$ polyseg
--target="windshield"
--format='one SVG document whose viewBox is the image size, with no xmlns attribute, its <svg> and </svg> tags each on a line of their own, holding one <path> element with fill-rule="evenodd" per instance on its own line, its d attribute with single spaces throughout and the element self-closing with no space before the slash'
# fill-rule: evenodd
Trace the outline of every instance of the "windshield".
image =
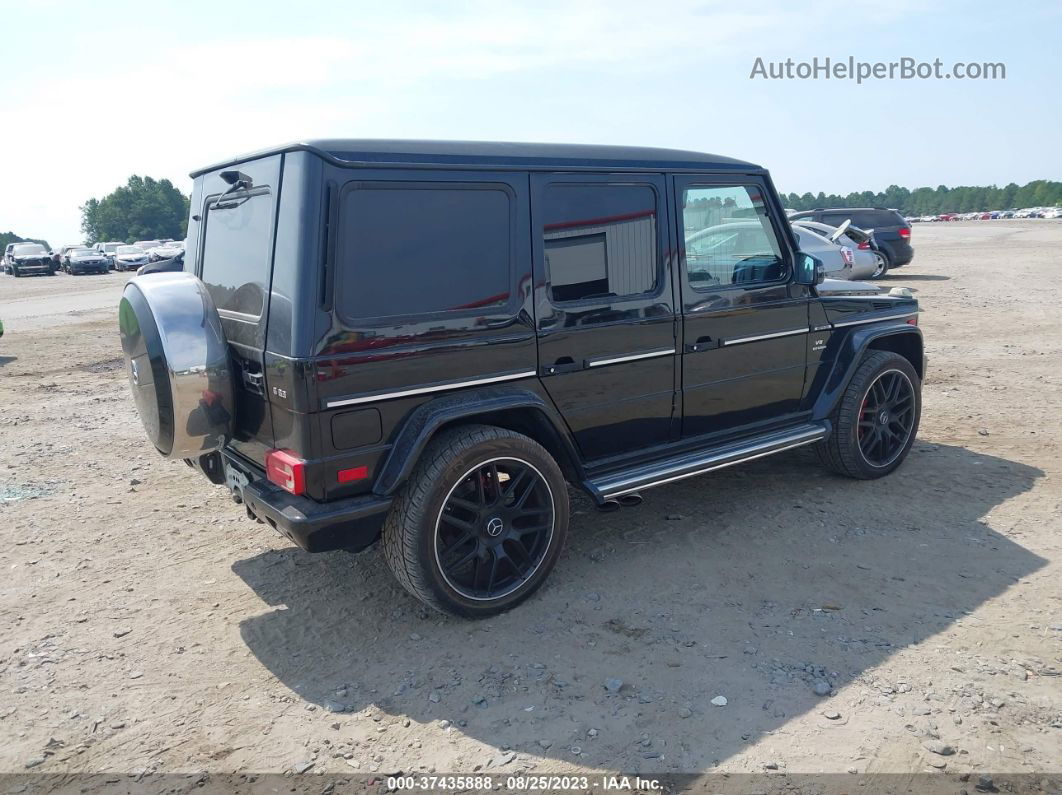
<svg viewBox="0 0 1062 795">
<path fill-rule="evenodd" d="M 122 245 L 117 247 L 115 254 L 141 255 L 144 253 L 142 249 L 136 246 L 130 245 Z"/>
<path fill-rule="evenodd" d="M 30 244 L 16 244 L 13 249 L 13 255 L 47 254 L 47 253 L 44 247 L 39 244 L 32 243 Z"/>
<path fill-rule="evenodd" d="M 114 243 L 107 243 L 102 246 L 104 252 L 109 253 L 114 253 L 119 246 Z"/>
<path fill-rule="evenodd" d="M 81 257 L 94 255 L 97 253 L 93 250 L 88 248 L 74 248 L 69 252 L 71 256 Z"/>
</svg>

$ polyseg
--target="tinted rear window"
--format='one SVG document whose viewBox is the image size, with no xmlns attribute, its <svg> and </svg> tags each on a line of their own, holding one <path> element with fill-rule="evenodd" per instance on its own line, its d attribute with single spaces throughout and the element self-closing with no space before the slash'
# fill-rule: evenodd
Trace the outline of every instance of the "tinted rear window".
<svg viewBox="0 0 1062 795">
<path fill-rule="evenodd" d="M 509 192 L 495 186 L 469 187 L 375 185 L 358 187 L 345 193 L 340 206 L 340 238 L 338 254 L 337 308 L 345 318 L 361 319 L 487 310 L 508 304 L 511 293 L 511 212 Z"/>
<path fill-rule="evenodd" d="M 211 204 L 207 213 L 202 259 L 202 277 L 218 309 L 257 317 L 262 314 L 269 282 L 273 223 L 273 196 L 267 189 L 255 188 L 252 192 L 232 195 Z"/>
</svg>

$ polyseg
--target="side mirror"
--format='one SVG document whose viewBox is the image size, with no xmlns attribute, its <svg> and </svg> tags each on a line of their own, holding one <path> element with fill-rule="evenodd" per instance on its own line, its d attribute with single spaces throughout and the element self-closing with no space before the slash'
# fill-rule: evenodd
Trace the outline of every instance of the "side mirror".
<svg viewBox="0 0 1062 795">
<path fill-rule="evenodd" d="M 811 255 L 800 252 L 797 256 L 797 266 L 796 283 L 811 286 L 817 285 L 823 282 L 826 273 L 825 268 L 821 260 Z"/>
</svg>

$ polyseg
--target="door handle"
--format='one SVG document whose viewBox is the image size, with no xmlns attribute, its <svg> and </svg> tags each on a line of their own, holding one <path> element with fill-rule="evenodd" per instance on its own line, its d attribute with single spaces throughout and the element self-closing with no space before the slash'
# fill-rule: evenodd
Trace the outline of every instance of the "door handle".
<svg viewBox="0 0 1062 795">
<path fill-rule="evenodd" d="M 701 336 L 693 343 L 686 344 L 684 347 L 685 352 L 697 352 L 705 350 L 712 349 L 719 347 L 719 341 L 709 336 Z"/>
<path fill-rule="evenodd" d="M 559 358 L 551 365 L 547 365 L 543 370 L 543 375 L 551 375 L 577 371 L 583 369 L 583 362 L 576 362 L 571 356 L 564 356 Z"/>
</svg>

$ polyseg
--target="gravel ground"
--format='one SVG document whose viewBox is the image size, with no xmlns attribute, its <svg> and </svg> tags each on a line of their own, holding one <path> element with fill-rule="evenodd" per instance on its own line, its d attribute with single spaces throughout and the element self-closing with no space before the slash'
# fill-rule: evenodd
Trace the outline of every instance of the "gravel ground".
<svg viewBox="0 0 1062 795">
<path fill-rule="evenodd" d="M 828 476 L 802 450 L 653 490 L 640 507 L 602 515 L 578 495 L 567 549 L 545 589 L 516 612 L 473 624 L 430 614 L 396 585 L 377 551 L 307 555 L 245 517 L 224 491 L 148 448 L 121 367 L 115 309 L 125 275 L 0 280 L 0 521 L 4 542 L 0 547 L 0 772 L 131 772 L 290 773 L 300 781 L 317 773 L 622 771 L 628 773 L 931 773 L 960 787 L 963 774 L 1058 773 L 1062 768 L 1062 445 L 1062 284 L 1057 277 L 1062 223 L 998 221 L 915 226 L 916 260 L 886 280 L 918 291 L 930 362 L 920 439 L 904 467 L 883 482 L 855 482 Z"/>
</svg>

